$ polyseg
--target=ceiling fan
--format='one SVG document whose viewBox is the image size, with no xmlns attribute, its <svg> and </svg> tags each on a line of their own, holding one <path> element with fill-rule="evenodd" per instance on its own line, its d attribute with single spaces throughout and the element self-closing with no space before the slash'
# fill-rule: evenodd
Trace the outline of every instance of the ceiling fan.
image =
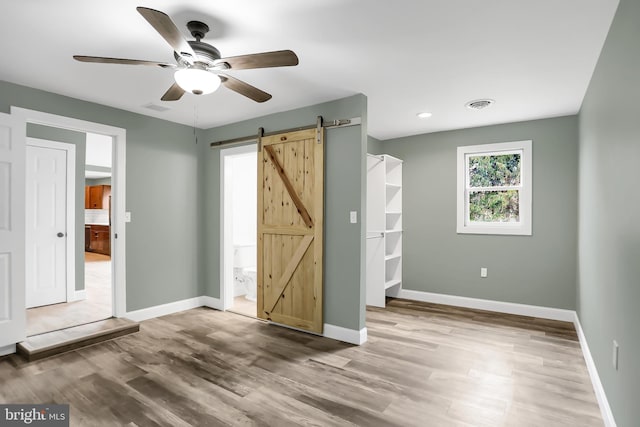
<svg viewBox="0 0 640 427">
<path fill-rule="evenodd" d="M 129 59 L 74 55 L 75 60 L 82 62 L 155 66 L 177 70 L 174 75 L 175 83 L 166 91 L 160 100 L 167 101 L 179 100 L 186 91 L 198 95 L 213 93 L 221 84 L 226 87 L 257 102 L 264 102 L 271 99 L 271 95 L 247 83 L 228 75 L 223 71 L 288 66 L 294 66 L 299 63 L 298 58 L 292 50 L 282 50 L 222 58 L 220 53 L 214 46 L 201 41 L 210 28 L 204 23 L 199 21 L 187 22 L 187 27 L 195 41 L 187 41 L 167 14 L 157 10 L 137 6 L 137 10 L 147 21 L 168 43 L 173 49 L 177 64 Z"/>
</svg>

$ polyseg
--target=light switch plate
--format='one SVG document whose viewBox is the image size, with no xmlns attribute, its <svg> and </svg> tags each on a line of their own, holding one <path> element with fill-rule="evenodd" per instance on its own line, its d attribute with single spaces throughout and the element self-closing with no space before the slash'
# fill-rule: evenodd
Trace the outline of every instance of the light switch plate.
<svg viewBox="0 0 640 427">
<path fill-rule="evenodd" d="M 127 211 L 126 213 L 125 211 L 125 221 L 126 223 L 131 222 L 131 212 Z"/>
<path fill-rule="evenodd" d="M 482 269 L 481 267 L 481 278 L 486 278 L 488 274 L 488 269 L 483 267 Z"/>
<path fill-rule="evenodd" d="M 357 211 L 350 211 L 350 223 L 354 224 L 357 223 Z"/>
</svg>

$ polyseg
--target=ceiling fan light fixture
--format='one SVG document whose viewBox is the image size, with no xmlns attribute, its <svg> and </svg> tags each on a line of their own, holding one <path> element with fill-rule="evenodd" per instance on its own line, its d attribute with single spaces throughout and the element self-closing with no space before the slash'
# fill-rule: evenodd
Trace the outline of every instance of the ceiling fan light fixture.
<svg viewBox="0 0 640 427">
<path fill-rule="evenodd" d="M 211 72 L 202 69 L 194 68 L 186 68 L 175 71 L 174 77 L 177 84 L 186 91 L 198 95 L 209 94 L 217 90 L 221 83 L 219 76 Z"/>
</svg>

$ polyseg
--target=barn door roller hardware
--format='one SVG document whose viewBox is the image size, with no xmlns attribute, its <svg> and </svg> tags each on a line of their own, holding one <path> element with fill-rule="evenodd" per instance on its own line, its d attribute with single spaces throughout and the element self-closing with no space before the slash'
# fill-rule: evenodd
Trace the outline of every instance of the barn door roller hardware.
<svg viewBox="0 0 640 427">
<path fill-rule="evenodd" d="M 260 128 L 256 135 L 247 136 L 243 137 L 225 140 L 213 142 L 209 143 L 211 148 L 230 145 L 241 144 L 258 141 L 258 150 L 262 149 L 259 142 L 261 137 L 262 137 L 303 130 L 311 129 L 315 128 L 319 130 L 321 128 L 328 129 L 361 125 L 361 118 L 357 117 L 348 119 L 340 119 L 328 121 L 325 121 L 322 116 L 318 116 L 316 123 L 312 125 L 288 129 L 273 131 L 266 133 L 262 127 Z M 319 144 L 322 141 L 318 141 Z"/>
<path fill-rule="evenodd" d="M 318 116 L 317 118 L 316 127 L 316 141 L 317 145 L 322 143 L 322 136 L 323 120 L 322 116 Z"/>
<path fill-rule="evenodd" d="M 258 129 L 257 142 L 257 151 L 261 151 L 262 149 L 262 139 L 264 136 L 264 129 L 265 128 L 261 127 Z M 212 145 L 213 147 L 213 142 Z"/>
</svg>

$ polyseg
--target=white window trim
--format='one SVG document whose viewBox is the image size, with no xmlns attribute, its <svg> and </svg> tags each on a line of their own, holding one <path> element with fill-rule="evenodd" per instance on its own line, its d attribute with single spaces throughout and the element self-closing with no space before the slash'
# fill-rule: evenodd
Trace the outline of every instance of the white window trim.
<svg viewBox="0 0 640 427">
<path fill-rule="evenodd" d="M 461 146 L 457 148 L 457 233 L 462 234 L 526 235 L 532 235 L 532 140 L 519 141 L 468 146 Z M 466 198 L 466 183 L 467 159 L 469 155 L 485 154 L 489 155 L 513 153 L 515 151 L 522 151 L 521 166 L 521 186 L 519 197 L 520 207 L 519 211 L 520 221 L 516 223 L 481 223 L 468 221 L 468 208 Z"/>
</svg>

